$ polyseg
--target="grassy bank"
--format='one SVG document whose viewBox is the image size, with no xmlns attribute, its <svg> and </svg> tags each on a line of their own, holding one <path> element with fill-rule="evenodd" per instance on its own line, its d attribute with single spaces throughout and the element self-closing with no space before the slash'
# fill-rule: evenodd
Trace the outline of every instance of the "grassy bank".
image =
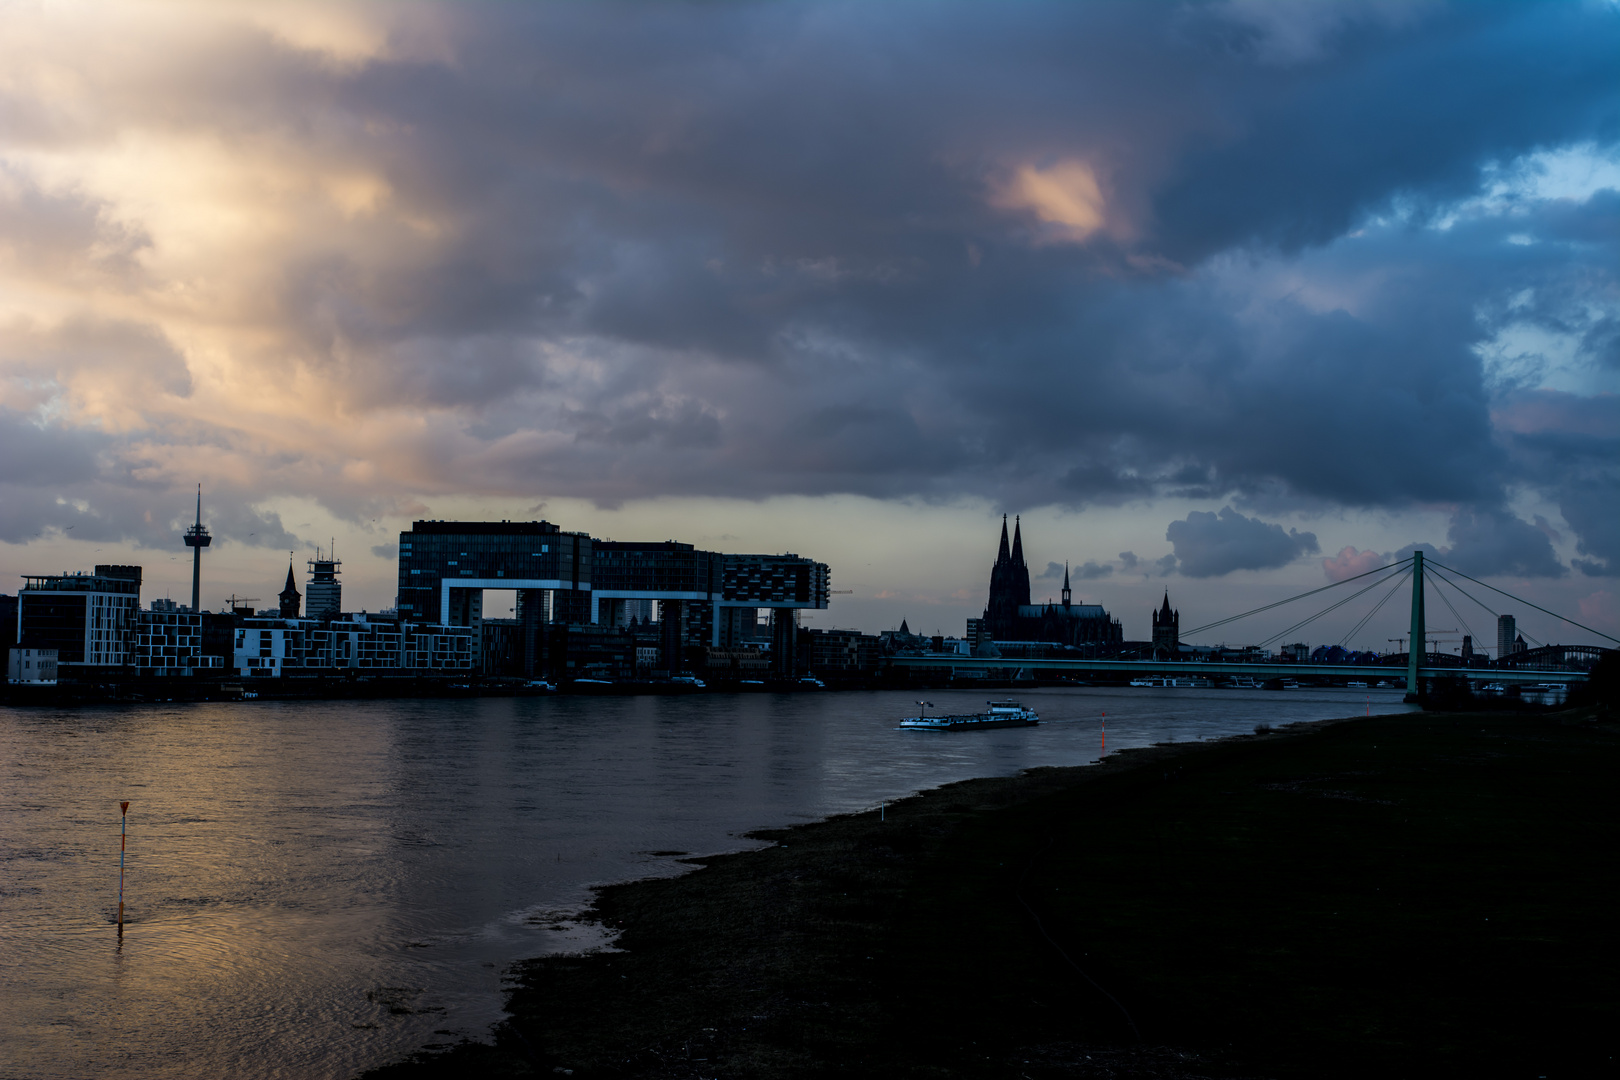
<svg viewBox="0 0 1620 1080">
<path fill-rule="evenodd" d="M 620 951 L 522 965 L 497 1047 L 466 1047 L 372 1073 L 375 1078 L 500 1075 L 800 1077 L 831 1073 L 904 1077 L 1501 1075 L 1532 1077 L 1613 1073 L 1620 1005 L 1615 899 L 1620 895 L 1620 738 L 1613 726 L 1570 718 L 1424 714 L 1296 727 L 1261 737 L 1125 753 L 1096 768 L 1038 770 L 1018 778 L 955 784 L 874 812 L 772 834 L 776 848 L 717 858 L 687 877 L 611 887 L 599 895 L 600 918 L 621 930 Z"/>
</svg>

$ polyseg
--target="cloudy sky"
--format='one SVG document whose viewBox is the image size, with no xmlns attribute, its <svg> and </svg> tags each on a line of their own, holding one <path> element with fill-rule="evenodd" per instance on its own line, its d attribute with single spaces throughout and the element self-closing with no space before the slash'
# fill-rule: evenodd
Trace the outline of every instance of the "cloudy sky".
<svg viewBox="0 0 1620 1080">
<path fill-rule="evenodd" d="M 287 562 L 335 539 L 352 608 L 392 604 L 396 534 L 415 517 L 545 518 L 604 537 L 687 540 L 724 551 L 797 551 L 830 562 L 839 598 L 810 624 L 954 631 L 982 606 L 1001 513 L 1023 514 L 1037 598 L 1058 592 L 1048 564 L 1073 563 L 1077 597 L 1108 604 L 1135 638 L 1166 587 L 1189 626 L 1382 564 L 1420 543 L 1457 568 L 1620 637 L 1620 5 L 1402 2 L 555 4 L 42 3 L 0 5 L 0 574 L 5 580 L 122 559 L 147 566 L 148 595 L 187 595 L 190 561 L 178 538 L 200 481 L 216 546 L 205 555 L 205 604 L 275 593 Z M 1541 640 L 1593 640 L 1544 621 Z M 1487 614 L 1461 611 L 1477 634 L 1494 638 Z"/>
</svg>

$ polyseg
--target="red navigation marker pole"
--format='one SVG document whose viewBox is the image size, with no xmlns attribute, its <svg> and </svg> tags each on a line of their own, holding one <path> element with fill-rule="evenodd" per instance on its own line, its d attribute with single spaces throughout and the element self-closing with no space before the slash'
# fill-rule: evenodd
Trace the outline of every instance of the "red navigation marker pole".
<svg viewBox="0 0 1620 1080">
<path fill-rule="evenodd" d="M 129 802 L 124 800 L 120 803 L 121 811 L 120 879 L 119 888 L 118 915 L 117 926 L 121 937 L 124 919 L 124 877 L 125 853 L 127 842 L 127 813 Z"/>
<path fill-rule="evenodd" d="M 1101 753 L 1104 757 L 1106 753 L 1106 712 L 1102 712 L 1102 719 Z"/>
</svg>

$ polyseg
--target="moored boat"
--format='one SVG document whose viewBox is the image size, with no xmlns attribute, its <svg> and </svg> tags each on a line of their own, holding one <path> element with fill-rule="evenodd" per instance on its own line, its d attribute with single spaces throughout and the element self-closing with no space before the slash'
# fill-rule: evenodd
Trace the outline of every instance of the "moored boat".
<svg viewBox="0 0 1620 1080">
<path fill-rule="evenodd" d="M 1008 700 L 992 701 L 987 702 L 987 711 L 969 714 L 944 714 L 930 717 L 925 714 L 919 716 L 902 719 L 899 726 L 904 729 L 931 730 L 959 730 L 1033 726 L 1040 721 L 1035 711 L 1023 706 L 1017 701 Z M 932 703 L 919 702 L 925 709 Z"/>
</svg>

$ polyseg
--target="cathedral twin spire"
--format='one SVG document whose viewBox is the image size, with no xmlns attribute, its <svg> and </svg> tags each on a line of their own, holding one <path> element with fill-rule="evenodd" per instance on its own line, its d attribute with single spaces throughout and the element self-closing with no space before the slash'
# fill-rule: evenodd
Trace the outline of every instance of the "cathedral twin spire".
<svg viewBox="0 0 1620 1080">
<path fill-rule="evenodd" d="M 1005 514 L 1004 516 L 997 561 L 992 569 L 989 602 L 985 618 L 990 622 L 992 631 L 1005 637 L 1019 614 L 1019 607 L 1030 603 L 1029 573 L 1024 559 L 1021 535 L 1021 523 L 1016 517 L 1010 546 Z"/>
</svg>

